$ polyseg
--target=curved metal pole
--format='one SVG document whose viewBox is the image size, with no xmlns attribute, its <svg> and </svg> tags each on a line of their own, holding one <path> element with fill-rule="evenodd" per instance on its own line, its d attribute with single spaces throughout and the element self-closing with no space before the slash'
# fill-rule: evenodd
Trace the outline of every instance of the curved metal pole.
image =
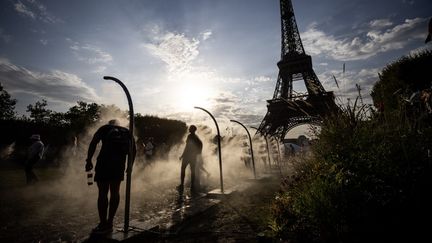
<svg viewBox="0 0 432 243">
<path fill-rule="evenodd" d="M 271 171 L 271 164 L 270 151 L 269 146 L 268 139 L 266 135 L 263 135 L 263 136 L 265 139 L 267 151 L 268 159 L 269 167 Z M 256 129 L 258 132 L 258 128 L 250 126 L 252 127 L 249 128 Z"/>
<path fill-rule="evenodd" d="M 216 126 L 217 131 L 218 149 L 218 153 L 220 172 L 220 182 L 221 192 L 224 193 L 223 182 L 222 164 L 221 149 L 220 136 L 220 132 L 218 124 L 216 120 L 212 114 L 210 112 L 203 108 L 199 107 L 194 107 L 195 109 L 199 109 L 205 112 L 210 115 L 210 116 L 213 120 Z"/>
<path fill-rule="evenodd" d="M 131 136 L 131 142 L 130 142 L 126 174 L 127 172 L 126 187 L 125 209 L 124 222 L 124 232 L 128 232 L 129 228 L 130 201 L 131 182 L 132 168 L 134 160 L 133 152 L 134 148 L 134 113 L 132 100 L 129 92 L 126 86 L 117 78 L 108 76 L 104 76 L 103 79 L 107 80 L 111 80 L 117 83 L 121 86 L 125 93 L 128 101 L 129 109 L 129 129 Z"/>
<path fill-rule="evenodd" d="M 252 161 L 254 177 L 256 180 L 256 173 L 254 157 L 253 150 L 253 146 L 250 134 L 248 130 L 241 122 L 234 120 L 229 120 L 232 122 L 236 123 L 240 125 L 246 130 L 249 140 L 250 144 L 250 148 Z"/>
</svg>

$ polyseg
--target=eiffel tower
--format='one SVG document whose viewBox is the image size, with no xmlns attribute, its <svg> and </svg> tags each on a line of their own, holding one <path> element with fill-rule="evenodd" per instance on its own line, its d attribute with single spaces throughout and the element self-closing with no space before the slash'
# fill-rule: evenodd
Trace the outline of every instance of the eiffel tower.
<svg viewBox="0 0 432 243">
<path fill-rule="evenodd" d="M 274 136 L 281 140 L 283 140 L 287 132 L 291 129 L 299 125 L 306 124 L 318 124 L 322 121 L 322 117 L 334 110 L 338 109 L 334 101 L 334 97 L 333 92 L 327 92 L 323 87 L 315 73 L 312 67 L 312 61 L 311 57 L 305 53 L 298 29 L 295 18 L 291 0 L 280 0 L 281 24 L 282 41 L 281 42 L 281 59 L 277 64 L 279 71 L 275 92 L 272 99 L 267 101 L 267 105 L 268 111 L 258 129 L 258 132 L 264 135 Z M 303 81 L 307 90 L 307 94 L 301 94 L 293 90 L 293 81 Z"/>
</svg>

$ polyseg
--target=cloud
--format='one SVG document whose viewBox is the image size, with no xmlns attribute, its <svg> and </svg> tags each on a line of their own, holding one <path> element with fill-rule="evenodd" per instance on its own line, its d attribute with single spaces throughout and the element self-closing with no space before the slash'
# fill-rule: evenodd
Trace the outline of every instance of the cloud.
<svg viewBox="0 0 432 243">
<path fill-rule="evenodd" d="M 211 37 L 212 33 L 210 30 L 202 32 L 197 36 L 189 36 L 183 33 L 175 33 L 163 30 L 157 25 L 149 25 L 144 31 L 146 36 L 152 36 L 142 46 L 147 51 L 167 65 L 169 71 L 164 81 L 169 82 L 176 83 L 176 85 L 169 85 L 166 89 L 169 96 L 176 103 L 168 105 L 161 105 L 158 109 L 158 114 L 163 114 L 168 117 L 179 118 L 189 121 L 195 119 L 191 114 L 189 109 L 196 105 L 207 108 L 219 121 L 222 120 L 229 121 L 229 119 L 236 119 L 247 124 L 258 125 L 266 111 L 266 99 L 271 97 L 274 87 L 268 84 L 276 78 L 262 75 L 250 77 L 235 77 L 225 76 L 213 68 L 203 65 L 203 62 L 195 62 L 198 58 L 200 53 L 199 49 L 201 42 Z"/>
<path fill-rule="evenodd" d="M 106 70 L 108 65 L 111 65 L 113 61 L 113 57 L 109 53 L 94 45 L 88 44 L 82 44 L 79 42 L 74 41 L 69 38 L 65 39 L 71 44 L 69 47 L 76 58 L 80 61 L 90 65 L 93 69 L 92 73 L 101 73 Z"/>
<path fill-rule="evenodd" d="M 361 93 L 363 98 L 364 103 L 372 103 L 370 95 L 372 88 L 375 83 L 379 79 L 378 74 L 381 69 L 379 68 L 372 68 L 368 69 L 362 69 L 359 71 L 347 71 L 343 73 L 339 70 L 330 70 L 318 75 L 320 80 L 325 87 L 327 91 L 333 91 L 337 97 L 341 98 L 344 102 L 348 98 L 354 100 L 358 95 L 358 91 L 356 87 L 356 84 L 360 85 L 361 89 Z M 334 80 L 333 75 L 339 83 L 339 87 L 338 89 Z"/>
<path fill-rule="evenodd" d="M 267 76 L 257 76 L 259 77 L 256 77 L 255 76 L 254 81 L 259 82 L 268 82 L 272 81 L 272 78 Z"/>
<path fill-rule="evenodd" d="M 36 17 L 35 13 L 34 13 L 27 8 L 22 2 L 18 1 L 18 2 L 14 4 L 15 10 L 19 13 L 24 16 L 29 17 L 33 19 L 37 18 Z"/>
<path fill-rule="evenodd" d="M 98 66 L 91 72 L 95 73 L 99 73 L 99 74 L 104 72 L 107 68 L 106 66 Z"/>
<path fill-rule="evenodd" d="M 206 31 L 202 33 L 201 36 L 203 41 L 204 41 L 210 38 L 212 34 L 212 31 Z"/>
<path fill-rule="evenodd" d="M 372 28 L 382 28 L 391 26 L 394 24 L 388 19 L 375 19 L 377 20 L 373 20 L 369 22 L 369 26 Z"/>
<path fill-rule="evenodd" d="M 12 93 L 28 93 L 48 100 L 49 101 L 61 102 L 71 104 L 79 100 L 88 101 L 95 101 L 99 99 L 94 90 L 85 83 L 76 75 L 56 70 L 45 72 L 36 72 L 13 64 L 6 59 L 0 58 L 0 80 L 8 87 L 8 91 Z"/>
<path fill-rule="evenodd" d="M 375 26 L 371 30 L 361 33 L 357 36 L 351 39 L 339 39 L 322 31 L 317 29 L 315 25 L 311 25 L 306 32 L 301 34 L 304 46 L 307 52 L 312 55 L 322 55 L 337 60 L 362 60 L 367 59 L 380 53 L 403 48 L 414 39 L 424 39 L 424 28 L 427 18 L 415 18 L 413 19 L 407 19 L 401 24 L 386 29 L 384 28 L 389 26 L 390 22 L 385 20 L 376 20 L 369 23 L 370 26 Z"/>
<path fill-rule="evenodd" d="M 31 0 L 21 1 L 18 0 L 14 5 L 14 9 L 22 16 L 30 18 L 34 20 L 40 20 L 46 23 L 55 23 L 62 22 L 62 20 L 56 17 L 47 11 L 47 8 L 41 3 L 35 0 Z"/>
<path fill-rule="evenodd" d="M 405 4 L 413 5 L 415 3 L 414 0 L 403 0 L 401 1 Z"/>
<path fill-rule="evenodd" d="M 0 39 L 4 41 L 5 43 L 9 43 L 12 39 L 12 36 L 5 33 L 3 29 L 1 27 L 0 29 Z"/>
<path fill-rule="evenodd" d="M 112 56 L 108 53 L 95 46 L 87 44 L 83 45 L 79 45 L 79 43 L 75 43 L 74 45 L 70 46 L 70 49 L 72 49 L 74 54 L 77 58 L 79 60 L 84 62 L 88 64 L 101 64 L 101 63 L 105 64 L 109 63 L 113 60 Z"/>
<path fill-rule="evenodd" d="M 219 118 L 227 120 L 234 119 L 240 121 L 245 124 L 252 125 L 258 125 L 261 121 L 266 111 L 266 100 L 271 98 L 273 87 L 269 87 L 268 84 L 261 81 L 247 83 L 245 79 L 243 83 L 246 90 L 237 90 L 239 89 L 224 90 L 210 100 L 211 108 L 214 115 Z"/>
<path fill-rule="evenodd" d="M 194 38 L 189 38 L 182 34 L 167 32 L 161 35 L 159 29 L 153 29 L 156 34 L 150 42 L 143 44 L 143 47 L 147 49 L 152 55 L 160 59 L 167 64 L 170 72 L 175 72 L 182 71 L 190 69 L 190 65 L 192 61 L 196 59 L 199 54 L 198 48 L 200 41 Z"/>
</svg>

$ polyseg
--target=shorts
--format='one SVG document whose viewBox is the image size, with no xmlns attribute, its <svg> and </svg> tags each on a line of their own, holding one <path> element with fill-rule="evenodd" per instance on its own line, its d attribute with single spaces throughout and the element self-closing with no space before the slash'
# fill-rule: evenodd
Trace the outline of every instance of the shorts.
<svg viewBox="0 0 432 243">
<path fill-rule="evenodd" d="M 125 163 L 114 163 L 111 161 L 97 161 L 97 163 L 95 169 L 95 174 L 94 181 L 119 181 L 117 180 L 123 181 L 124 179 L 125 167 Z"/>
</svg>

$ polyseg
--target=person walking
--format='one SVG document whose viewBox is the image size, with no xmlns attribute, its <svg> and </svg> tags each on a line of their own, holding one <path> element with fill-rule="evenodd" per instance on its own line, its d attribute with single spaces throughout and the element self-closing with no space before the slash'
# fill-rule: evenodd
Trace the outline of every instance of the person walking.
<svg viewBox="0 0 432 243">
<path fill-rule="evenodd" d="M 203 144 L 199 138 L 195 133 L 197 129 L 195 125 L 191 125 L 189 128 L 190 133 L 187 138 L 185 147 L 183 152 L 179 159 L 182 160 L 181 170 L 180 185 L 176 188 L 181 194 L 184 188 L 184 184 L 185 170 L 188 164 L 190 166 L 191 174 L 191 193 L 196 193 L 198 185 L 195 185 L 196 167 L 198 156 L 201 155 L 202 149 Z"/>
<path fill-rule="evenodd" d="M 28 150 L 27 157 L 25 164 L 26 181 L 28 185 L 36 183 L 38 181 L 38 177 L 36 175 L 33 171 L 33 168 L 36 163 L 42 159 L 44 149 L 44 145 L 41 140 L 39 134 L 35 134 L 30 137 L 30 139 L 32 142 Z"/>
<path fill-rule="evenodd" d="M 117 120 L 111 120 L 108 124 L 99 128 L 94 135 L 89 147 L 86 161 L 85 170 L 90 172 L 93 168 L 92 158 L 95 152 L 98 143 L 102 140 L 102 145 L 98 156 L 95 168 L 95 175 L 94 180 L 97 184 L 98 188 L 98 196 L 97 205 L 100 221 L 97 227 L 93 229 L 92 233 L 99 234 L 111 233 L 113 229 L 113 220 L 119 204 L 120 198 L 119 191 L 121 182 L 124 178 L 126 159 L 126 155 L 135 157 L 136 150 L 134 141 L 128 129 L 120 126 Z M 131 156 L 129 153 L 129 147 L 131 142 L 133 146 L 133 152 Z M 110 198 L 108 202 L 108 192 L 110 192 Z"/>
</svg>

